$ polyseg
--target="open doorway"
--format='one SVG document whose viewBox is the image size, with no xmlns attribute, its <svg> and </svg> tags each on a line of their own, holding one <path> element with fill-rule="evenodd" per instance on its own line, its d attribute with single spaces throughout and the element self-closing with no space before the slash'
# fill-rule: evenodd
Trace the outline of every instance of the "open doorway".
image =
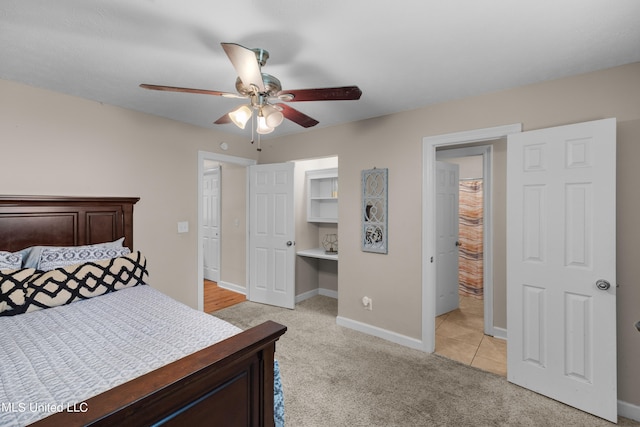
<svg viewBox="0 0 640 427">
<path fill-rule="evenodd" d="M 247 230 L 246 231 L 247 217 L 248 195 L 246 178 L 247 174 L 246 170 L 248 166 L 256 164 L 255 160 L 209 152 L 199 151 L 198 156 L 198 252 L 198 310 L 204 310 L 205 252 L 218 258 L 217 267 L 218 286 L 246 295 L 248 291 L 248 270 L 246 258 Z M 218 232 L 218 240 L 216 244 L 219 249 L 217 253 L 205 250 L 205 243 L 210 244 L 210 228 L 205 217 L 205 201 L 209 191 L 205 185 L 213 168 L 218 168 L 218 178 L 219 190 L 216 194 L 216 198 L 219 225 L 214 233 Z M 225 206 L 224 213 L 221 205 Z"/>
<path fill-rule="evenodd" d="M 493 146 L 489 141 L 479 145 L 457 145 L 453 147 L 441 147 L 436 149 L 436 158 L 439 171 L 441 167 L 454 168 L 456 182 L 451 185 L 455 194 L 455 203 L 444 202 L 442 197 L 436 198 L 438 217 L 438 229 L 445 228 L 442 224 L 456 223 L 450 228 L 456 230 L 451 246 L 456 262 L 447 261 L 446 257 L 438 255 L 436 264 L 439 295 L 444 290 L 455 299 L 455 304 L 450 304 L 445 311 L 438 305 L 436 313 L 436 353 L 482 369 L 506 376 L 506 342 L 493 338 L 493 219 L 492 186 Z M 444 253 L 442 246 L 447 240 L 438 238 L 438 253 Z M 441 219 L 446 214 L 451 218 Z"/>
<path fill-rule="evenodd" d="M 493 185 L 485 185 L 485 190 L 491 198 L 501 197 L 506 207 L 506 137 L 511 134 L 521 132 L 521 123 L 423 138 L 423 255 L 423 292 L 422 343 L 425 351 L 434 352 L 436 344 L 436 276 L 437 270 L 435 261 L 437 253 L 436 198 L 436 150 L 442 148 L 466 148 L 472 146 L 493 144 L 494 150 L 493 156 L 484 156 L 484 162 L 490 162 L 498 158 L 504 159 L 504 168 L 482 166 L 488 177 L 493 178 Z M 493 303 L 494 310 L 483 309 L 485 317 L 493 314 L 493 319 L 485 319 L 484 325 L 493 336 L 506 339 L 506 267 L 504 263 L 506 256 L 506 227 L 500 235 L 495 227 L 493 233 L 485 233 L 484 245 L 492 245 L 493 248 L 484 248 L 485 266 L 484 273 L 485 301 Z M 506 223 L 506 217 L 497 217 L 495 213 L 486 216 L 485 226 L 490 226 L 494 216 L 497 225 Z M 494 296 L 489 297 L 486 283 L 493 283 Z M 493 254 L 493 261 L 489 262 L 490 255 Z M 492 191 L 499 186 L 501 191 Z M 487 278 L 487 274 L 495 276 Z"/>
<path fill-rule="evenodd" d="M 457 186 L 458 192 L 458 210 L 452 213 L 459 229 L 456 244 L 458 248 L 458 265 L 456 293 L 481 301 L 485 326 L 483 332 L 493 336 L 493 222 L 492 171 L 493 147 L 490 143 L 479 146 L 460 146 L 437 148 L 436 153 L 436 160 L 457 165 L 459 173 Z"/>
</svg>

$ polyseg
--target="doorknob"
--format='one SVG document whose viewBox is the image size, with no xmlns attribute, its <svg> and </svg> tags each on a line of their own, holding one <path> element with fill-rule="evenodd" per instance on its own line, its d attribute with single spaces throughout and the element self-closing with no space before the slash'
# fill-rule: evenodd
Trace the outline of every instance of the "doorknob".
<svg viewBox="0 0 640 427">
<path fill-rule="evenodd" d="M 609 282 L 605 280 L 601 279 L 596 281 L 596 285 L 598 289 L 603 290 L 608 290 L 610 287 L 611 286 Z"/>
<path fill-rule="evenodd" d="M 291 241 L 287 241 L 286 244 L 288 247 L 289 247 L 295 244 L 295 243 Z"/>
</svg>

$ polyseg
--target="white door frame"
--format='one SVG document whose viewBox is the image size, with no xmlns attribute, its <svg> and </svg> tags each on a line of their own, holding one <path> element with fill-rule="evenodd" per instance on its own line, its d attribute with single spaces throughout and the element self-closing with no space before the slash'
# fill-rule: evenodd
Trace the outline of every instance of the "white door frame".
<svg viewBox="0 0 640 427">
<path fill-rule="evenodd" d="M 204 161 L 209 160 L 240 165 L 245 167 L 257 164 L 256 160 L 217 153 L 204 151 L 198 151 L 198 178 L 197 189 L 198 193 L 197 202 L 198 206 L 197 243 L 197 298 L 198 310 L 204 311 L 204 301 L 203 246 L 203 234 L 202 230 L 203 218 L 203 208 L 202 204 L 203 192 L 203 187 L 202 182 L 204 175 Z M 248 278 L 249 272 L 248 257 L 247 255 L 246 278 L 245 282 L 247 285 L 247 294 L 248 292 Z M 246 197 L 247 201 L 246 206 L 249 206 L 248 201 L 249 195 L 248 186 L 249 184 L 247 179 Z M 222 272 L 222 265 L 219 265 L 220 275 Z M 248 220 L 244 222 L 248 225 Z M 220 244 L 223 242 L 221 237 Z M 222 197 L 222 191 L 219 196 Z M 248 209 L 247 211 L 247 220 L 248 218 Z"/>
<path fill-rule="evenodd" d="M 484 334 L 506 338 L 506 331 L 498 331 L 494 329 L 493 320 L 493 213 L 492 209 L 493 195 L 493 165 L 492 163 L 493 145 L 483 145 L 470 147 L 451 149 L 443 151 L 438 151 L 436 157 L 440 160 L 445 160 L 448 158 L 473 156 L 481 155 L 483 158 L 483 273 L 483 302 L 484 324 Z"/>
<path fill-rule="evenodd" d="M 522 132 L 522 123 L 433 136 L 423 138 L 423 173 L 422 218 L 422 349 L 427 352 L 435 351 L 436 273 L 434 258 L 436 254 L 436 223 L 435 219 L 436 213 L 435 171 L 436 147 L 451 146 L 500 139 L 514 133 Z"/>
</svg>

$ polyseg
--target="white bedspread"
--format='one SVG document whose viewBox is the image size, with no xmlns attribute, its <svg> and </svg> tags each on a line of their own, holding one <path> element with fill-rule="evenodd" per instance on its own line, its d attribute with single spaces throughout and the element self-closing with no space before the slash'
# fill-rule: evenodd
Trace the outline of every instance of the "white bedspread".
<svg viewBox="0 0 640 427">
<path fill-rule="evenodd" d="M 192 309 L 147 286 L 143 285 L 63 306 L 10 317 L 0 317 L 0 426 L 21 426 L 61 410 L 82 410 L 86 399 L 237 333 L 240 329 L 215 317 Z"/>
</svg>

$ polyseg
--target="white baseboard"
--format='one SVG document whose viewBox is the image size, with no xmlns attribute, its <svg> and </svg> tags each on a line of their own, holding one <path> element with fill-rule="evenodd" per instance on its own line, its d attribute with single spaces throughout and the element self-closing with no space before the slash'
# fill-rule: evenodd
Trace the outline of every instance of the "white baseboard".
<svg viewBox="0 0 640 427">
<path fill-rule="evenodd" d="M 640 406 L 632 404 L 618 400 L 618 415 L 622 417 L 630 419 L 636 421 L 640 421 Z"/>
<path fill-rule="evenodd" d="M 336 291 L 323 288 L 319 288 L 297 295 L 296 294 L 295 302 L 296 304 L 301 302 L 314 296 L 319 295 L 330 297 L 336 299 L 338 298 L 338 292 Z"/>
<path fill-rule="evenodd" d="M 495 327 L 494 325 L 493 330 L 493 336 L 496 338 L 507 340 L 507 330 L 503 328 Z"/>
<path fill-rule="evenodd" d="M 247 292 L 246 287 L 235 284 L 229 282 L 219 281 L 221 282 L 217 282 L 218 286 L 225 289 L 245 295 L 247 295 Z"/>
<path fill-rule="evenodd" d="M 330 298 L 338 299 L 338 292 L 333 290 L 323 288 L 319 288 L 319 294 L 323 296 L 332 297 Z"/>
<path fill-rule="evenodd" d="M 414 349 L 423 350 L 423 344 L 421 340 L 416 339 L 409 337 L 390 331 L 344 317 L 338 316 L 336 319 L 336 323 L 340 326 L 346 327 L 367 334 L 398 344 Z"/>
</svg>

